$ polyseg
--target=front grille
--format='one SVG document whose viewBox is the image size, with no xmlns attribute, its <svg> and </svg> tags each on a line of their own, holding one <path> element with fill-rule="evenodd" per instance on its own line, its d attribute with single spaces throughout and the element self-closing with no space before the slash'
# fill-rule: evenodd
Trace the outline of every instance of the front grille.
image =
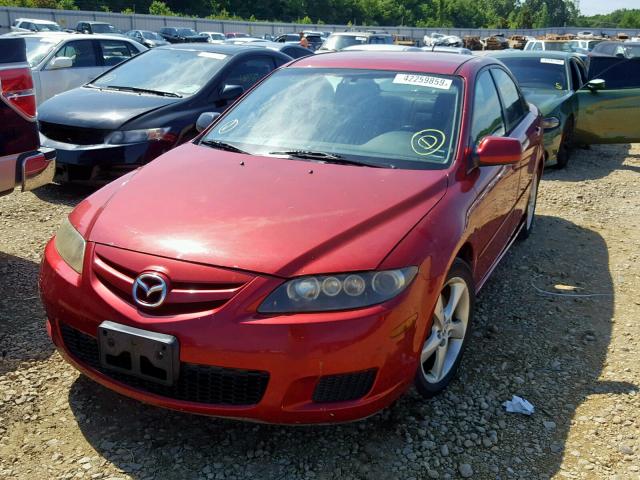
<svg viewBox="0 0 640 480">
<path fill-rule="evenodd" d="M 39 127 L 40 131 L 43 135 L 52 140 L 67 143 L 81 145 L 89 145 L 102 144 L 109 131 L 97 129 L 83 128 L 47 122 L 39 121 Z"/>
<path fill-rule="evenodd" d="M 320 403 L 341 402 L 355 400 L 364 397 L 371 389 L 373 385 L 377 371 L 377 368 L 364 371 L 325 376 L 321 377 L 313 395 L 313 402 Z"/>
<path fill-rule="evenodd" d="M 155 316 L 173 316 L 187 314 L 204 314 L 212 312 L 225 304 L 253 277 L 247 274 L 209 266 L 199 265 L 172 259 L 160 258 L 145 254 L 125 251 L 97 244 L 93 261 L 93 272 L 97 280 L 112 294 L 147 314 Z M 138 275 L 154 264 L 160 264 L 166 269 L 170 282 L 169 291 L 163 304 L 156 308 L 148 309 L 134 303 L 132 294 L 133 282 Z"/>
<path fill-rule="evenodd" d="M 235 369 L 187 363 L 181 362 L 179 378 L 173 386 L 166 386 L 120 373 L 105 369 L 100 366 L 97 339 L 61 322 L 60 327 L 64 344 L 69 353 L 80 363 L 130 387 L 172 399 L 212 405 L 245 406 L 254 405 L 260 402 L 265 392 L 269 379 L 269 373 L 264 371 Z"/>
</svg>

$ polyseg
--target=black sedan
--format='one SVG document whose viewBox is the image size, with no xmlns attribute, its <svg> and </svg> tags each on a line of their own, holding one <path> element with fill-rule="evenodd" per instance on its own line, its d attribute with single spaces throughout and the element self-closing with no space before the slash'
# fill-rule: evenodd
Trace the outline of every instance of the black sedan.
<svg viewBox="0 0 640 480">
<path fill-rule="evenodd" d="M 159 33 L 164 39 L 170 43 L 193 43 L 208 42 L 207 38 L 200 35 L 199 33 L 192 29 L 187 28 L 164 27 L 160 29 Z"/>
<path fill-rule="evenodd" d="M 227 45 L 205 44 L 176 45 L 154 48 L 119 65 L 84 86 L 65 92 L 46 101 L 39 107 L 39 126 L 43 145 L 57 149 L 58 167 L 58 179 L 62 181 L 101 183 L 150 161 L 171 148 L 196 136 L 196 121 L 202 112 L 221 112 L 247 89 L 273 70 L 291 60 L 289 56 L 270 49 Z"/>
</svg>

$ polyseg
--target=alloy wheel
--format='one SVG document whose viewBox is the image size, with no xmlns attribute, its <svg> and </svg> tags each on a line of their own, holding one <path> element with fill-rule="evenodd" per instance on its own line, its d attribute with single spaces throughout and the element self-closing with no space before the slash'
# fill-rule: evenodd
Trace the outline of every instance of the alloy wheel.
<svg viewBox="0 0 640 480">
<path fill-rule="evenodd" d="M 431 333 L 423 345 L 420 360 L 422 374 L 428 383 L 433 384 L 441 382 L 448 374 L 455 364 L 462 350 L 470 315 L 470 294 L 466 281 L 459 277 L 453 277 L 447 281 L 438 298 L 433 316 L 433 323 Z"/>
</svg>

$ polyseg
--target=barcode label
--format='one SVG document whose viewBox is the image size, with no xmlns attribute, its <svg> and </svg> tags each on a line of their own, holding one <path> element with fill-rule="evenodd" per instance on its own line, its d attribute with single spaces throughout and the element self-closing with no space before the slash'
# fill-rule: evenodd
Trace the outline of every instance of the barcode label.
<svg viewBox="0 0 640 480">
<path fill-rule="evenodd" d="M 419 86 L 446 90 L 450 89 L 453 80 L 439 77 L 413 74 L 397 74 L 394 79 L 393 83 Z"/>
</svg>

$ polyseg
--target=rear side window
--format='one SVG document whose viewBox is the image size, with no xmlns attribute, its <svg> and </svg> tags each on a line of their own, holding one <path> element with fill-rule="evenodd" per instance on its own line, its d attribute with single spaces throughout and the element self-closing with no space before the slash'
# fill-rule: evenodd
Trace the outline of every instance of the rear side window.
<svg viewBox="0 0 640 480">
<path fill-rule="evenodd" d="M 108 40 L 100 40 L 100 45 L 103 64 L 106 66 L 114 66 L 129 58 L 133 55 L 127 42 Z"/>
<path fill-rule="evenodd" d="M 612 89 L 619 89 L 640 88 L 640 58 L 626 59 L 614 57 L 592 57 L 589 66 L 589 79 L 601 79 L 605 80 L 605 86 L 607 90 Z"/>
<path fill-rule="evenodd" d="M 246 90 L 247 90 L 262 78 L 273 70 L 275 66 L 272 60 L 266 57 L 260 58 L 253 58 L 242 61 L 238 64 L 231 68 L 226 80 L 226 84 L 231 85 L 240 85 Z"/>
<path fill-rule="evenodd" d="M 503 105 L 505 113 L 505 118 L 507 126 L 507 131 L 511 131 L 517 126 L 528 111 L 528 107 L 524 99 L 521 95 L 515 83 L 507 73 L 500 69 L 495 68 L 491 70 L 495 80 Z"/>
<path fill-rule="evenodd" d="M 79 40 L 77 41 L 72 41 L 66 44 L 57 51 L 54 57 L 68 57 L 72 59 L 72 68 L 95 67 L 98 65 L 97 59 L 92 40 Z"/>
<path fill-rule="evenodd" d="M 488 70 L 484 70 L 478 77 L 476 84 L 472 121 L 472 129 L 471 133 L 473 142 L 477 145 L 484 137 L 492 135 L 501 136 L 505 135 L 505 128 L 502 115 L 502 109 L 496 88 L 492 78 Z"/>
</svg>

